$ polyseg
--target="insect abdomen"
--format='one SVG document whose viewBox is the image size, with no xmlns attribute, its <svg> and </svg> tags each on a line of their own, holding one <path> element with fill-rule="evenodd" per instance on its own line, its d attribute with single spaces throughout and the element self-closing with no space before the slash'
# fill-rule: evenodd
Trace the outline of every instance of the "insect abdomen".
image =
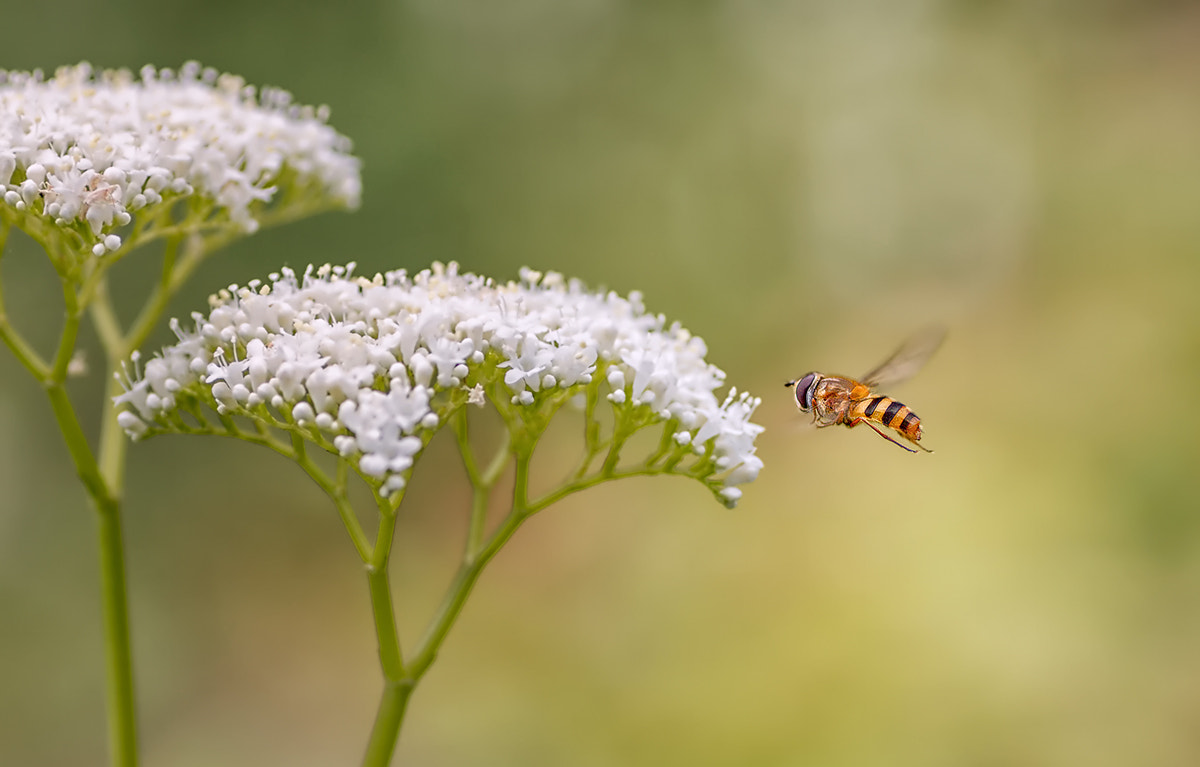
<svg viewBox="0 0 1200 767">
<path fill-rule="evenodd" d="M 877 396 L 856 404 L 854 414 L 896 430 L 910 439 L 916 441 L 920 439 L 922 435 L 919 417 L 906 406 L 890 397 L 882 396 Z"/>
</svg>

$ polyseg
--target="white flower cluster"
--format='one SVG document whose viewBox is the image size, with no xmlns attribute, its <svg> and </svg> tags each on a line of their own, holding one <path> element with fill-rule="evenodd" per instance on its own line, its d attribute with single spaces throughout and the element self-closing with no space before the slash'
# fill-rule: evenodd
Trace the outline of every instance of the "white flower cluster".
<svg viewBox="0 0 1200 767">
<path fill-rule="evenodd" d="M 303 182 L 316 183 L 328 199 L 348 207 L 358 207 L 362 185 L 358 159 L 350 154 L 350 141 L 327 125 L 327 109 L 292 105 L 290 93 L 270 88 L 257 92 L 242 79 L 190 62 L 177 71 L 144 67 L 139 81 L 127 69 L 95 73 L 87 63 L 61 68 L 48 80 L 35 73 L 0 71 L 0 192 L 6 205 L 47 216 L 60 225 L 81 224 L 94 240 L 93 253 L 98 256 L 121 247 L 121 238 L 113 231 L 129 223 L 133 212 L 167 198 L 198 194 L 208 197 L 238 225 L 252 231 L 256 226 L 249 205 L 271 199 L 281 173 L 287 168 Z"/>
<path fill-rule="evenodd" d="M 738 485 L 755 479 L 763 463 L 755 454 L 754 439 L 763 429 L 749 420 L 759 400 L 734 391 L 721 403 L 714 394 L 725 374 L 705 361 L 704 342 L 661 316 L 646 314 L 639 294 L 595 293 L 559 274 L 522 270 L 520 282 L 501 284 L 439 264 L 412 277 L 400 270 L 368 279 L 354 276 L 353 266 L 310 268 L 300 277 L 287 268 L 264 284 L 256 280 L 243 287 L 233 286 L 213 297 L 211 314 L 194 313 L 195 330 L 188 332 L 171 323 L 180 341 L 147 363 L 141 377 L 127 382 L 127 392 L 116 398 L 122 427 L 133 437 L 157 430 L 170 431 L 180 392 L 198 393 L 221 413 L 251 415 L 269 407 L 281 422 L 315 426 L 344 457 L 357 456 L 360 471 L 381 481 L 386 492 L 400 489 L 425 436 L 442 422 L 433 399 L 440 392 L 464 390 L 470 402 L 483 404 L 485 391 L 506 407 L 535 407 L 546 396 L 607 384 L 615 408 L 645 407 L 651 421 L 679 424 L 673 441 L 684 454 L 708 455 L 712 469 L 702 477 L 731 507 L 742 495 Z"/>
</svg>

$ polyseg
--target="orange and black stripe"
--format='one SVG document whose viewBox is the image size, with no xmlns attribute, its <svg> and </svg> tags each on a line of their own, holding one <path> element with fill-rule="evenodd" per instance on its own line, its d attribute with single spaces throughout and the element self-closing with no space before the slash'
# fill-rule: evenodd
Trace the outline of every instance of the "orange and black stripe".
<svg viewBox="0 0 1200 767">
<path fill-rule="evenodd" d="M 861 416 L 867 419 L 896 430 L 912 440 L 919 440 L 921 436 L 920 421 L 919 417 L 906 406 L 890 397 L 882 396 L 876 396 L 857 405 L 856 410 L 861 406 Z"/>
</svg>

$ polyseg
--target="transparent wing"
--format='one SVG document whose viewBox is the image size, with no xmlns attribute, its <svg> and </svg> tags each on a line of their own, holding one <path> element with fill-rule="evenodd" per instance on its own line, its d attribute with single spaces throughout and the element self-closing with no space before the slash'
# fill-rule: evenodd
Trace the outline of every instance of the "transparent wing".
<svg viewBox="0 0 1200 767">
<path fill-rule="evenodd" d="M 946 338 L 946 329 L 939 325 L 925 328 L 912 336 L 904 343 L 887 359 L 860 379 L 862 383 L 873 389 L 881 389 L 901 383 L 917 373 Z"/>
</svg>

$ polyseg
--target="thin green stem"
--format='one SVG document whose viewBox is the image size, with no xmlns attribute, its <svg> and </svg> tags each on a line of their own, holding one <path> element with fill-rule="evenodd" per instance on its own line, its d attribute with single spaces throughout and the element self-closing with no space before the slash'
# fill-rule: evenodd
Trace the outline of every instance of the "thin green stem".
<svg viewBox="0 0 1200 767">
<path fill-rule="evenodd" d="M 113 374 L 116 363 L 110 361 L 106 368 L 108 373 L 104 404 L 102 408 L 100 436 L 98 446 L 98 463 L 100 472 L 111 492 L 119 497 L 123 495 L 125 476 L 125 462 L 130 441 L 118 422 L 119 410 L 112 404 L 114 398 L 122 393 L 122 386 Z"/>
<path fill-rule="evenodd" d="M 378 641 L 381 666 L 386 680 L 395 682 L 405 677 L 404 663 L 393 610 L 388 568 L 390 549 L 395 527 L 395 516 L 391 514 L 381 515 L 374 551 L 366 568 Z"/>
<path fill-rule="evenodd" d="M 133 654 L 125 559 L 125 541 L 121 529 L 121 500 L 125 484 L 125 457 L 130 443 L 116 421 L 116 407 L 102 407 L 97 470 L 114 501 L 106 507 L 97 506 L 98 514 L 102 600 L 104 616 L 104 652 L 107 658 L 108 680 L 109 742 L 113 752 L 112 764 L 124 767 L 136 767 L 138 760 L 137 725 L 137 708 L 133 693 Z M 120 385 L 113 376 L 114 360 L 109 359 L 106 405 L 120 392 Z"/>
<path fill-rule="evenodd" d="M 95 507 L 98 527 L 98 541 L 104 623 L 110 755 L 110 764 L 121 767 L 133 767 L 138 763 L 130 629 L 119 491 L 106 478 L 92 453 L 61 379 L 46 383 L 47 395 L 76 470 Z M 119 473 L 121 459 L 105 456 L 106 466 Z"/>
<path fill-rule="evenodd" d="M 544 509 L 567 496 L 605 482 L 639 476 L 655 476 L 668 472 L 660 467 L 641 467 L 625 471 L 610 473 L 597 473 L 568 483 L 529 503 L 527 514 L 531 515 Z"/>
<path fill-rule="evenodd" d="M 409 673 L 415 679 L 421 678 L 435 659 L 446 636 L 456 621 L 482 571 L 526 519 L 526 515 L 514 512 L 510 514 L 493 534 L 487 545 L 472 560 L 464 560 L 457 572 L 425 635 L 420 642 L 409 666 Z"/>
<path fill-rule="evenodd" d="M 658 448 L 655 452 L 645 460 L 645 464 L 649 466 L 653 465 L 670 453 L 675 445 L 674 434 L 679 421 L 672 419 L 663 427 L 663 431 Z"/>
<path fill-rule="evenodd" d="M 620 451 L 628 435 L 623 431 L 620 419 L 618 418 L 609 446 L 608 452 L 606 456 L 600 472 L 600 476 L 613 476 L 620 459 Z"/>
<path fill-rule="evenodd" d="M 120 510 L 115 500 L 105 506 L 97 505 L 98 538 L 101 573 L 102 605 L 104 620 L 110 764 L 114 767 L 135 767 L 138 763 L 137 736 L 130 626 L 123 538 Z"/>
<path fill-rule="evenodd" d="M 305 451 L 293 451 L 290 455 L 333 502 L 340 518 L 361 560 L 365 563 L 369 563 L 372 556 L 372 548 L 345 492 L 345 483 L 346 477 L 343 459 L 338 458 L 337 478 L 333 481 L 310 459 Z M 303 446 L 302 439 L 293 434 L 293 440 L 299 440 Z"/>
<path fill-rule="evenodd" d="M 364 564 L 369 564 L 373 554 L 373 550 L 346 494 L 346 485 L 348 474 L 347 462 L 343 459 L 338 459 L 335 477 L 331 479 L 308 455 L 307 444 L 302 435 L 295 431 L 289 431 L 290 445 L 277 439 L 264 424 L 256 421 L 257 433 L 249 433 L 238 428 L 233 419 L 223 419 L 224 429 L 207 432 L 197 432 L 237 437 L 246 441 L 264 446 L 296 463 L 333 502 L 357 552 Z"/>
<path fill-rule="evenodd" d="M 124 441 L 115 441 L 110 431 L 101 445 L 108 448 L 102 456 L 104 470 L 93 455 L 65 389 L 61 376 L 65 371 L 63 349 L 68 348 L 64 342 L 46 388 L 47 395 L 77 472 L 95 507 L 98 529 L 99 562 L 101 570 L 102 609 L 104 620 L 110 762 L 115 767 L 135 767 L 138 762 L 130 625 L 120 503 L 120 483 L 123 473 Z M 64 330 L 64 336 L 77 330 L 78 318 Z M 115 422 L 115 411 L 110 415 Z"/>
<path fill-rule="evenodd" d="M 451 415 L 450 422 L 468 478 L 473 487 L 478 487 L 480 483 L 480 474 L 470 444 L 468 429 L 468 417 L 465 408 L 460 408 Z"/>
<path fill-rule="evenodd" d="M 93 460 L 62 384 L 67 366 L 74 351 L 80 311 L 90 297 L 95 299 L 90 308 L 97 333 L 106 354 L 106 405 L 122 391 L 113 374 L 122 362 L 145 338 L 122 334 L 107 286 L 103 268 L 93 274 L 94 295 L 76 294 L 73 286 L 64 282 L 64 296 L 67 319 L 50 377 L 49 394 L 77 468 L 96 505 L 101 569 L 102 607 L 104 616 L 110 755 L 111 765 L 123 767 L 137 767 L 138 754 L 128 593 L 120 500 L 123 490 L 128 441 L 118 423 L 116 407 L 102 407 L 98 462 Z M 146 317 L 149 301 L 139 318 L 157 322 L 166 304 L 154 307 L 153 317 Z"/>
<path fill-rule="evenodd" d="M 61 384 L 65 379 L 68 366 L 75 352 L 77 336 L 81 320 L 80 310 L 73 286 L 64 282 L 63 286 L 64 304 L 64 321 L 59 343 L 52 361 L 47 378 L 50 383 Z"/>
<path fill-rule="evenodd" d="M 515 451 L 516 463 L 516 474 L 511 511 L 480 551 L 474 552 L 468 551 L 422 639 L 408 667 L 409 674 L 415 680 L 419 680 L 435 659 L 446 636 L 458 618 L 468 597 L 483 570 L 529 515 L 527 492 L 528 486 L 528 474 L 532 451 L 531 445 L 528 450 Z"/>
<path fill-rule="evenodd" d="M 173 204 L 145 217 L 139 216 L 133 232 L 125 238 L 121 247 L 117 251 L 106 254 L 103 258 L 85 260 L 92 268 L 80 282 L 79 294 L 82 303 L 88 304 L 109 270 L 134 251 L 158 239 L 164 239 L 177 241 L 188 234 L 199 236 L 206 229 L 214 229 L 214 225 L 194 224 L 169 225 Z M 153 300 L 149 298 L 143 306 L 143 312 Z M 168 244 L 168 251 L 172 250 L 172 245 Z"/>
<path fill-rule="evenodd" d="M 600 438 L 600 424 L 595 415 L 599 394 L 598 382 L 588 386 L 585 396 L 584 427 L 585 455 L 575 475 L 576 479 L 583 477 L 587 472 L 592 462 L 602 449 Z"/>
<path fill-rule="evenodd" d="M 11 351 L 20 363 L 39 381 L 45 380 L 49 373 L 49 365 L 40 356 L 24 339 L 8 319 L 4 301 L 2 275 L 0 275 L 0 338 Z M 0 220 L 0 257 L 2 257 L 10 225 L 6 222 Z"/>
<path fill-rule="evenodd" d="M 99 469 L 75 412 L 63 385 L 59 383 L 46 385 L 46 392 L 63 438 L 77 473 L 89 495 L 100 509 L 115 507 L 117 502 L 100 473 Z"/>
<path fill-rule="evenodd" d="M 193 236 L 185 242 L 182 257 L 178 255 L 180 239 L 174 236 L 167 241 L 160 280 L 151 293 L 142 309 L 131 325 L 125 337 L 125 346 L 123 356 L 127 356 L 142 345 L 157 324 L 170 300 L 200 264 L 210 251 L 209 242 L 198 236 Z"/>
<path fill-rule="evenodd" d="M 459 409 L 452 417 L 451 423 L 468 478 L 472 487 L 472 508 L 469 520 L 467 538 L 465 546 L 466 556 L 477 550 L 481 543 L 485 526 L 491 486 L 483 484 L 470 444 L 468 429 L 468 418 L 465 409 Z"/>
<path fill-rule="evenodd" d="M 469 521 L 468 533 L 465 545 L 465 558 L 472 558 L 480 549 L 484 536 L 488 509 L 492 486 L 477 485 L 473 488 L 471 513 Z"/>
<path fill-rule="evenodd" d="M 413 690 L 434 660 L 446 636 L 460 614 L 467 598 L 482 571 L 528 516 L 528 474 L 533 444 L 527 450 L 516 451 L 517 469 L 511 513 L 481 549 L 474 548 L 469 541 L 475 533 L 470 534 L 464 559 L 415 654 L 406 667 L 403 660 L 396 631 L 387 567 L 399 499 L 394 500 L 389 507 L 377 496 L 380 507 L 380 530 L 368 568 L 368 575 L 381 664 L 384 675 L 384 688 L 363 762 L 364 767 L 386 767 L 392 758 L 407 705 Z M 472 514 L 473 531 L 483 523 L 474 521 L 486 514 L 487 492 L 502 472 L 508 457 L 508 441 L 502 456 L 497 456 L 481 475 L 470 451 L 465 415 L 454 426 L 468 471 L 476 491 Z"/>
<path fill-rule="evenodd" d="M 110 369 L 114 360 L 120 360 L 124 358 L 124 339 L 108 288 L 107 279 L 101 279 L 98 283 L 98 288 L 90 303 L 89 308 L 94 326 L 101 343 L 110 359 Z"/>
<path fill-rule="evenodd" d="M 101 280 L 95 299 L 90 307 L 91 315 L 98 336 L 105 351 L 105 375 L 106 387 L 104 405 L 101 409 L 101 426 L 98 453 L 100 471 L 113 493 L 120 495 L 123 491 L 125 476 L 125 464 L 129 441 L 118 421 L 118 409 L 112 404 L 114 398 L 123 392 L 123 388 L 115 375 L 126 357 L 124 340 L 108 288 L 107 280 Z"/>
<path fill-rule="evenodd" d="M 506 430 L 503 442 L 486 469 L 481 473 L 478 469 L 469 441 L 467 412 L 461 409 L 454 414 L 452 423 L 466 472 L 472 486 L 472 506 L 465 549 L 465 558 L 472 558 L 482 545 L 491 491 L 509 462 L 511 437 Z"/>
<path fill-rule="evenodd" d="M 494 486 L 508 465 L 511 458 L 510 448 L 511 444 L 511 434 L 505 430 L 502 442 L 498 447 L 491 461 L 480 477 L 481 485 L 489 488 Z"/>
<path fill-rule="evenodd" d="M 374 548 L 366 568 L 381 668 L 384 679 L 384 688 L 362 764 L 368 767 L 385 767 L 390 763 L 397 741 L 405 710 L 416 680 L 406 672 L 395 619 L 388 567 L 395 528 L 395 505 L 390 505 L 377 495 L 377 502 L 380 508 L 380 522 Z"/>
<path fill-rule="evenodd" d="M 126 335 L 126 356 L 141 346 L 157 324 L 169 301 L 208 255 L 240 237 L 245 236 L 244 232 L 227 224 L 207 222 L 199 224 L 193 223 L 157 228 L 138 242 L 141 246 L 156 239 L 168 239 L 161 278 Z M 297 220 L 324 210 L 326 206 L 314 205 L 307 206 L 294 205 L 276 210 L 264 211 L 258 218 L 259 228 L 263 229 Z M 83 295 L 93 286 L 85 285 Z M 182 254 L 178 253 L 182 243 Z"/>
<path fill-rule="evenodd" d="M 1 300 L 0 302 L 0 338 L 26 370 L 36 379 L 43 380 L 49 375 L 49 366 L 23 338 L 9 321 Z"/>
<path fill-rule="evenodd" d="M 511 514 L 523 516 L 527 515 L 529 503 L 528 491 L 530 466 L 533 452 L 536 442 L 536 437 L 528 444 L 517 447 L 514 451 L 516 462 Z"/>
<path fill-rule="evenodd" d="M 117 422 L 117 408 L 103 407 L 97 469 L 114 500 L 106 509 L 97 505 L 98 515 L 102 595 L 102 609 L 104 614 L 110 741 L 113 766 L 134 767 L 138 761 L 136 722 L 136 702 L 134 694 L 130 618 L 120 499 L 122 495 L 125 475 L 125 459 L 129 443 Z M 118 382 L 111 376 L 112 364 L 110 360 L 106 397 L 106 404 L 121 390 Z"/>
</svg>

